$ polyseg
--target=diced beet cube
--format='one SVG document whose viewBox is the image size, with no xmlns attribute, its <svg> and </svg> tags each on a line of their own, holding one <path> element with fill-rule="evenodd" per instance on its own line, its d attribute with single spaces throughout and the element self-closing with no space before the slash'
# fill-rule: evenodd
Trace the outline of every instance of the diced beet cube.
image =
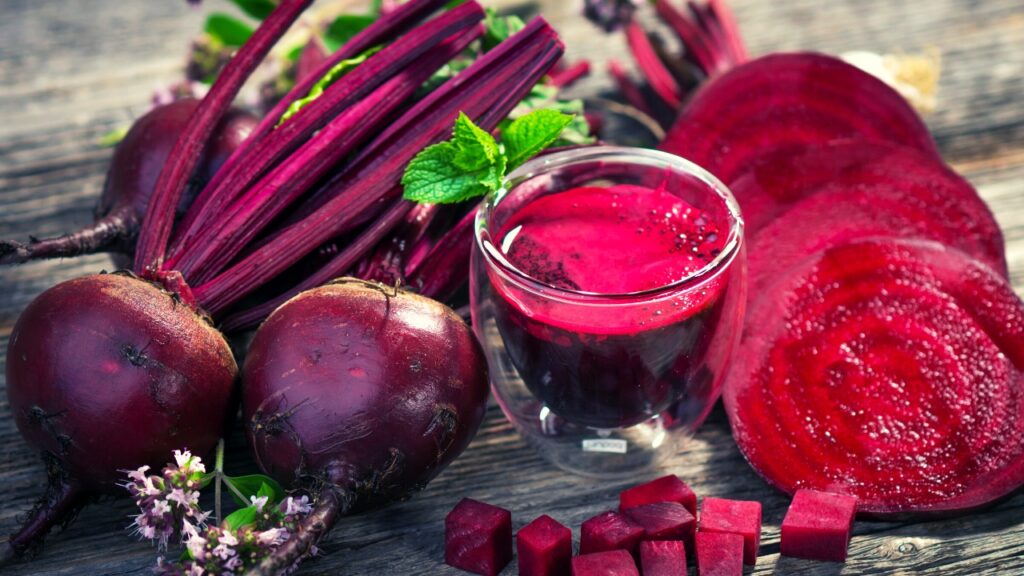
<svg viewBox="0 0 1024 576">
<path fill-rule="evenodd" d="M 698 576 L 739 576 L 743 573 L 744 539 L 741 535 L 733 533 L 699 532 L 696 535 L 696 552 L 698 568 Z"/>
<path fill-rule="evenodd" d="M 516 540 L 519 572 L 520 576 L 563 576 L 569 572 L 572 553 L 572 534 L 570 529 L 547 515 L 542 515 L 517 532 Z"/>
<path fill-rule="evenodd" d="M 635 563 L 630 553 L 624 550 L 615 550 L 604 552 L 585 554 L 572 558 L 572 576 L 640 576 Z"/>
<path fill-rule="evenodd" d="M 681 504 L 674 502 L 659 502 L 635 507 L 627 509 L 624 514 L 636 523 L 643 527 L 645 532 L 643 540 L 681 540 L 686 543 L 687 547 L 692 549 L 697 522 L 695 517 Z"/>
<path fill-rule="evenodd" d="M 701 511 L 699 530 L 703 532 L 712 532 L 740 534 L 744 539 L 744 563 L 751 565 L 756 563 L 760 540 L 762 513 L 761 503 L 754 501 L 742 501 L 709 497 L 704 499 Z"/>
<path fill-rule="evenodd" d="M 697 516 L 697 497 L 693 490 L 675 475 L 668 475 L 628 489 L 620 493 L 620 511 L 640 505 L 662 502 L 676 502 L 683 505 L 692 515 Z"/>
<path fill-rule="evenodd" d="M 598 515 L 583 522 L 581 526 L 580 555 L 619 549 L 633 553 L 645 532 L 643 527 L 621 514 L 610 511 Z"/>
<path fill-rule="evenodd" d="M 448 565 L 467 571 L 486 576 L 495 576 L 508 564 L 512 557 L 512 541 L 511 512 L 502 508 L 467 498 L 463 498 L 449 513 L 445 520 L 445 560 Z"/>
<path fill-rule="evenodd" d="M 857 501 L 856 497 L 804 489 L 797 491 L 787 511 L 781 527 L 781 555 L 810 559 L 845 562 Z"/>
<path fill-rule="evenodd" d="M 683 542 L 678 540 L 666 540 L 664 541 L 645 541 L 640 543 L 639 547 L 641 568 L 643 576 L 683 576 L 687 575 L 686 550 Z"/>
</svg>

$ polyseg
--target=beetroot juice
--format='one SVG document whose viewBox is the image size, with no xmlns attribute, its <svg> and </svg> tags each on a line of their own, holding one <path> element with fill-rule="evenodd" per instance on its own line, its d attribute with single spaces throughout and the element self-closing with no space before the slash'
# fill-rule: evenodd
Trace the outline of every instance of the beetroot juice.
<svg viewBox="0 0 1024 576">
<path fill-rule="evenodd" d="M 481 207 L 472 281 L 474 325 L 488 352 L 494 391 L 507 415 L 528 435 L 559 437 L 581 435 L 579 450 L 625 453 L 645 448 L 631 445 L 636 435 L 616 433 L 641 425 L 654 425 L 658 430 L 693 429 L 702 422 L 719 394 L 719 384 L 740 327 L 745 274 L 740 246 L 742 225 L 730 196 L 710 186 L 722 184 L 674 168 L 673 161 L 689 164 L 666 154 L 615 149 L 604 155 L 597 151 L 559 153 L 511 181 L 509 187 Z M 636 155 L 649 162 L 634 166 L 628 161 Z M 645 442 L 661 443 L 653 432 Z"/>
</svg>

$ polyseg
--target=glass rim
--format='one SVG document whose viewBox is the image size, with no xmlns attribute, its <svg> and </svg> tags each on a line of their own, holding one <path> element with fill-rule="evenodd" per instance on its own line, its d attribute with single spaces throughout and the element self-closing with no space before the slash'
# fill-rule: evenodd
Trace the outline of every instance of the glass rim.
<svg viewBox="0 0 1024 576">
<path fill-rule="evenodd" d="M 742 246 L 744 222 L 738 203 L 728 187 L 704 168 L 684 158 L 662 151 L 636 147 L 597 145 L 562 150 L 536 157 L 507 174 L 500 189 L 487 195 L 477 209 L 474 225 L 474 242 L 490 267 L 497 269 L 506 278 L 535 293 L 542 293 L 546 298 L 573 301 L 631 300 L 654 297 L 709 282 L 732 263 Z M 555 286 L 537 279 L 519 269 L 495 248 L 488 235 L 488 220 L 493 210 L 520 184 L 545 172 L 579 163 L 610 158 L 617 158 L 623 163 L 631 163 L 650 168 L 668 168 L 696 178 L 720 198 L 726 206 L 730 222 L 725 246 L 717 256 L 698 270 L 670 283 L 643 290 L 630 292 L 593 292 Z"/>
</svg>

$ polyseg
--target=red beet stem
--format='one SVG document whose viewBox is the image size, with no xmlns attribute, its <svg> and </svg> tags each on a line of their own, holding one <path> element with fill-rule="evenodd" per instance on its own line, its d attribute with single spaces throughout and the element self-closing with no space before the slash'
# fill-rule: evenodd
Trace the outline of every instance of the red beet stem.
<svg viewBox="0 0 1024 576">
<path fill-rule="evenodd" d="M 372 47 L 389 41 L 423 19 L 432 12 L 444 5 L 445 0 L 412 0 L 380 18 L 350 40 L 292 88 L 261 121 L 242 147 L 235 151 L 208 185 L 210 191 L 219 188 L 228 175 L 240 169 L 239 163 L 253 145 L 265 138 L 276 126 L 280 118 L 292 103 L 307 96 L 311 88 L 330 70 L 343 60 L 352 58 Z M 209 226 L 229 203 L 231 198 L 207 194 L 199 196 L 178 227 L 172 248 L 172 252 Z"/>
<path fill-rule="evenodd" d="M 131 207 L 124 206 L 78 231 L 57 237 L 38 239 L 32 239 L 28 244 L 7 240 L 0 240 L 0 265 L 18 264 L 41 259 L 70 257 L 112 250 L 116 247 L 128 244 L 137 231 L 128 223 L 134 220 Z"/>
<path fill-rule="evenodd" d="M 630 22 L 626 28 L 627 42 L 637 64 L 646 77 L 654 93 L 658 95 L 672 111 L 682 106 L 682 90 L 670 72 L 659 58 L 650 40 L 638 22 Z"/>
<path fill-rule="evenodd" d="M 175 145 L 161 174 L 147 209 L 136 248 L 134 268 L 137 273 L 158 269 L 162 266 L 178 205 L 187 185 L 201 158 L 202 153 L 219 121 L 227 111 L 244 83 L 278 40 L 313 0 L 282 0 L 229 62 L 199 105 Z"/>
<path fill-rule="evenodd" d="M 489 132 L 505 117 L 562 54 L 563 47 L 555 32 L 543 19 L 537 17 L 523 30 L 483 56 L 468 68 L 423 99 L 396 121 L 353 161 L 350 168 L 331 181 L 323 193 L 328 200 L 306 218 L 282 231 L 269 242 L 197 289 L 195 293 L 204 308 L 216 314 L 286 269 L 321 244 L 350 229 L 353 219 L 400 195 L 399 181 L 406 165 L 420 150 L 449 136 L 452 125 L 460 110 Z"/>
<path fill-rule="evenodd" d="M 443 236 L 414 269 L 407 273 L 410 287 L 420 294 L 443 302 L 449 299 L 468 280 L 470 256 L 472 250 L 475 218 L 477 210 L 474 208 L 462 218 L 456 226 Z"/>
<path fill-rule="evenodd" d="M 245 576 L 277 576 L 286 572 L 295 566 L 303 558 L 311 554 L 318 541 L 335 525 L 339 518 L 347 514 L 353 503 L 352 497 L 341 493 L 334 487 L 328 487 L 323 489 L 317 499 L 317 503 L 313 510 L 299 525 L 293 534 L 267 558 L 259 566 L 248 571 Z"/>
<path fill-rule="evenodd" d="M 582 60 L 571 66 L 563 70 L 557 72 L 553 72 L 550 76 L 550 84 L 556 87 L 561 88 L 567 87 L 573 84 L 590 73 L 590 62 L 586 60 Z"/>
<path fill-rule="evenodd" d="M 198 283 L 206 281 L 222 270 L 276 217 L 312 187 L 344 158 L 380 130 L 382 125 L 407 101 L 432 74 L 461 52 L 482 33 L 482 29 L 475 27 L 468 32 L 459 32 L 457 36 L 421 56 L 416 63 L 381 85 L 378 89 L 337 116 L 291 156 L 272 170 L 234 204 L 218 229 L 213 228 L 179 262 L 180 268 L 189 279 Z"/>
<path fill-rule="evenodd" d="M 380 242 L 384 237 L 400 224 L 414 205 L 403 200 L 398 200 L 386 212 L 334 257 L 319 268 L 316 273 L 282 294 L 268 301 L 249 309 L 228 316 L 223 323 L 222 328 L 226 333 L 256 326 L 272 313 L 276 308 L 299 293 L 323 284 L 346 273 L 374 246 Z"/>
<path fill-rule="evenodd" d="M 207 208 L 217 207 L 221 212 L 240 195 L 273 167 L 283 161 L 317 131 L 321 129 L 340 113 L 364 99 L 372 92 L 408 66 L 414 70 L 427 52 L 450 37 L 475 25 L 485 16 L 483 10 L 474 0 L 457 7 L 418 27 L 389 46 L 328 87 L 321 96 L 300 110 L 286 122 L 275 129 L 271 135 L 253 145 L 237 163 L 232 173 L 226 175 L 217 188 L 204 190 L 203 194 L 227 200 L 211 200 Z M 167 264 L 182 269 L 190 279 L 197 264 L 188 260 L 196 246 L 205 246 L 223 233 L 219 224 L 195 231 L 190 242 L 186 236 L 178 242 Z"/>
<path fill-rule="evenodd" d="M 10 536 L 0 562 L 0 568 L 16 558 L 23 557 L 42 543 L 44 537 L 56 526 L 62 526 L 72 521 L 77 513 L 89 500 L 89 494 L 57 469 L 59 465 L 55 462 L 48 462 L 50 477 L 47 489 L 43 497 L 39 500 L 17 532 Z"/>
<path fill-rule="evenodd" d="M 648 116 L 653 116 L 653 111 L 643 94 L 641 89 L 629 76 L 625 68 L 621 62 L 613 59 L 608 62 L 608 71 L 617 85 L 623 96 L 630 105 Z"/>
<path fill-rule="evenodd" d="M 733 13 L 724 0 L 709 0 L 708 7 L 711 13 L 720 26 L 729 45 L 734 64 L 742 63 L 748 59 L 748 54 Z"/>
<path fill-rule="evenodd" d="M 406 215 L 393 235 L 379 243 L 372 254 L 360 265 L 357 276 L 365 280 L 375 281 L 390 285 L 399 282 L 405 284 L 405 272 L 410 257 L 421 242 L 427 241 L 425 233 L 439 211 L 439 206 L 431 204 L 417 204 Z"/>
<path fill-rule="evenodd" d="M 685 50 L 685 57 L 689 59 L 706 73 L 716 67 L 715 59 L 711 48 L 708 44 L 704 32 L 697 24 L 687 17 L 667 0 L 656 0 L 656 11 L 676 33 L 682 43 Z"/>
</svg>

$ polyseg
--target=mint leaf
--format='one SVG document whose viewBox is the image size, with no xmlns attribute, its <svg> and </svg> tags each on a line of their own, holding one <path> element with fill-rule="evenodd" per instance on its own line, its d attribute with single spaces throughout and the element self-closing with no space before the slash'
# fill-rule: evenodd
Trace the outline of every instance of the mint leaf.
<svg viewBox="0 0 1024 576">
<path fill-rule="evenodd" d="M 303 108 L 322 95 L 326 88 L 367 60 L 371 56 L 379 51 L 382 47 L 374 47 L 353 58 L 340 61 L 312 86 L 307 96 L 297 99 L 290 104 L 279 120 L 277 126 L 279 126 L 288 120 Z"/>
<path fill-rule="evenodd" d="M 402 179 L 405 198 L 414 202 L 439 204 L 459 202 L 482 195 L 500 188 L 505 172 L 506 164 L 504 156 L 498 156 L 495 162 L 477 169 L 467 170 L 457 167 L 455 160 L 460 151 L 452 142 L 444 142 L 426 148 L 414 157 L 406 169 Z"/>
<path fill-rule="evenodd" d="M 485 30 L 482 39 L 482 43 L 484 51 L 489 51 L 506 39 L 525 28 L 525 24 L 522 19 L 515 15 L 505 16 L 499 16 L 493 9 L 487 8 L 484 22 Z"/>
<path fill-rule="evenodd" d="M 553 145 L 580 145 L 591 144 L 596 140 L 591 134 L 584 113 L 584 104 L 581 99 L 565 100 L 558 99 L 558 87 L 543 84 L 536 84 L 528 94 L 499 126 L 500 131 L 504 133 L 515 119 L 522 117 L 537 109 L 549 109 L 572 115 L 573 119 L 563 130 L 559 138 Z"/>
<path fill-rule="evenodd" d="M 229 15 L 221 13 L 213 13 L 207 19 L 204 29 L 205 33 L 225 46 L 234 47 L 241 47 L 249 38 L 253 32 L 253 28 L 241 21 Z"/>
<path fill-rule="evenodd" d="M 344 14 L 337 17 L 330 25 L 325 32 L 323 37 L 324 43 L 328 50 L 333 53 L 359 33 L 375 21 L 377 17 L 373 15 L 360 15 Z"/>
<path fill-rule="evenodd" d="M 255 506 L 246 506 L 248 507 L 238 509 L 226 517 L 223 522 L 229 529 L 236 531 L 240 528 L 254 523 L 258 513 Z"/>
<path fill-rule="evenodd" d="M 248 15 L 254 19 L 262 21 L 273 11 L 276 6 L 275 2 L 268 0 L 230 0 L 237 6 Z"/>
<path fill-rule="evenodd" d="M 269 503 L 274 504 L 282 502 L 286 494 L 282 486 L 271 477 L 259 473 L 235 477 L 228 476 L 224 479 L 245 497 L 244 501 L 232 490 L 228 490 L 235 502 L 241 506 L 249 506 L 252 502 L 248 499 L 253 496 L 259 497 L 267 496 Z"/>
<path fill-rule="evenodd" d="M 557 141 L 564 128 L 572 122 L 573 116 L 549 109 L 541 109 L 529 113 L 513 121 L 502 134 L 502 140 L 508 160 L 509 167 L 514 168 L 520 165 L 527 160 Z"/>
<path fill-rule="evenodd" d="M 474 124 L 464 113 L 460 112 L 455 122 L 451 143 L 455 146 L 456 152 L 452 160 L 456 167 L 469 171 L 478 170 L 493 164 L 500 153 L 497 143 L 491 135 Z"/>
</svg>

